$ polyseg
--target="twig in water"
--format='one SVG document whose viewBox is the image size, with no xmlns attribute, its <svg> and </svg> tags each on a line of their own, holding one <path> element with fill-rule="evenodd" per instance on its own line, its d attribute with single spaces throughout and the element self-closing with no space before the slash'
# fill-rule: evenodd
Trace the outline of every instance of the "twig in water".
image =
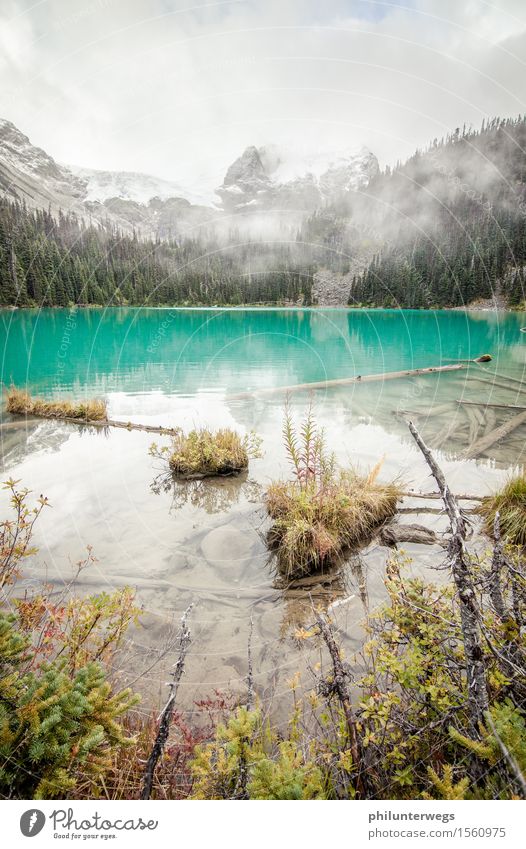
<svg viewBox="0 0 526 849">
<path fill-rule="evenodd" d="M 170 695 L 167 702 L 160 715 L 159 729 L 145 768 L 143 787 L 141 794 L 141 800 L 149 800 L 151 793 L 155 768 L 162 754 L 168 738 L 171 720 L 173 714 L 178 687 L 184 671 L 186 653 L 190 644 L 190 633 L 187 623 L 187 618 L 193 606 L 191 603 L 184 613 L 181 622 L 181 631 L 179 643 L 179 656 L 174 668 L 171 682 L 169 683 Z"/>
<path fill-rule="evenodd" d="M 340 652 L 329 624 L 323 615 L 313 606 L 314 615 L 322 637 L 328 649 L 332 661 L 334 676 L 332 688 L 338 699 L 343 710 L 347 727 L 352 760 L 357 770 L 356 785 L 356 790 L 362 798 L 367 798 L 367 791 L 365 775 L 363 769 L 363 761 L 357 727 L 350 696 L 346 682 L 347 674 L 344 667 Z"/>
</svg>

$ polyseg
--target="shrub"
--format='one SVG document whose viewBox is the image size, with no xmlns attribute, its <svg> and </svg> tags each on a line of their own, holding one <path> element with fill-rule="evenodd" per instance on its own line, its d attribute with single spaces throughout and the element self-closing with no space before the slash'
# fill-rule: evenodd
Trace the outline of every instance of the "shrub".
<svg viewBox="0 0 526 849">
<path fill-rule="evenodd" d="M 214 476 L 236 475 L 248 468 L 249 458 L 259 456 L 261 440 L 253 433 L 242 436 L 230 429 L 223 429 L 213 432 L 206 428 L 193 430 L 185 434 L 182 429 L 176 429 L 172 439 L 171 445 L 160 448 L 155 443 L 150 446 L 150 455 L 168 460 L 169 467 L 173 475 L 186 479 L 193 479 Z"/>
<path fill-rule="evenodd" d="M 37 672 L 20 673 L 26 661 L 29 640 L 16 630 L 16 617 L 0 614 L 0 792 L 6 798 L 44 798 L 63 797 L 81 782 L 93 781 L 111 765 L 112 749 L 130 744 L 132 740 L 124 732 L 119 718 L 138 700 L 127 689 L 113 694 L 102 667 L 95 663 L 88 663 L 70 676 L 64 663 L 56 662 L 41 666 Z M 93 782 L 92 793 L 96 790 Z"/>
<path fill-rule="evenodd" d="M 293 424 L 287 408 L 283 430 L 283 438 L 294 473 L 294 480 L 273 482 L 267 490 L 266 501 L 268 513 L 274 521 L 268 535 L 269 545 L 277 550 L 279 568 L 288 580 L 320 570 L 332 564 L 346 549 L 368 541 L 376 529 L 395 514 L 400 489 L 395 483 L 381 484 L 376 481 L 380 464 L 375 467 L 369 475 L 363 476 L 352 470 L 337 469 L 333 455 L 327 453 L 323 432 L 318 428 L 310 411 L 298 431 Z"/>
<path fill-rule="evenodd" d="M 26 558 L 34 554 L 36 550 L 31 544 L 33 526 L 44 507 L 48 505 L 47 499 L 41 496 L 34 507 L 28 506 L 27 499 L 29 492 L 27 488 L 17 489 L 18 481 L 10 479 L 3 483 L 2 488 L 10 492 L 10 503 L 15 518 L 3 520 L 0 524 L 0 594 L 5 598 L 6 588 L 14 583 L 19 573 L 21 562 Z"/>
<path fill-rule="evenodd" d="M 526 545 L 526 476 L 520 475 L 510 480 L 498 494 L 484 498 L 479 509 L 484 519 L 484 530 L 489 536 L 493 536 L 495 513 L 499 511 L 501 533 L 508 543 L 522 546 Z"/>
<path fill-rule="evenodd" d="M 230 799 L 241 798 L 286 800 L 325 799 L 323 772 L 310 757 L 305 757 L 293 734 L 287 739 L 279 741 L 270 728 L 263 724 L 260 711 L 239 707 L 227 723 L 218 725 L 214 739 L 208 744 L 196 747 L 191 767 L 194 781 L 192 797 L 198 799 Z"/>
<path fill-rule="evenodd" d="M 29 415 L 48 418 L 69 418 L 90 421 L 107 421 L 107 406 L 105 401 L 100 399 L 90 399 L 83 402 L 57 401 L 46 401 L 42 399 L 33 397 L 27 392 L 11 386 L 6 393 L 6 407 L 8 412 L 12 414 Z"/>
</svg>

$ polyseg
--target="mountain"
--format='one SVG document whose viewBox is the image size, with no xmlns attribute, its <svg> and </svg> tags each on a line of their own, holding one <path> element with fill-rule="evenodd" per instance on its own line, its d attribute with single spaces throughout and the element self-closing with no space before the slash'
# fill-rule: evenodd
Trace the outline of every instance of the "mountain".
<svg viewBox="0 0 526 849">
<path fill-rule="evenodd" d="M 487 304 L 525 305 L 526 295 L 526 117 L 485 122 L 480 130 L 458 129 L 391 169 L 378 172 L 374 157 L 367 151 L 345 156 L 291 157 L 276 149 L 250 147 L 227 169 L 223 183 L 224 211 L 197 205 L 182 197 L 153 198 L 138 203 L 133 174 L 127 186 L 108 181 L 128 196 L 89 200 L 88 179 L 56 163 L 46 153 L 34 147 L 13 125 L 3 122 L 0 129 L 0 158 L 4 199 L 0 197 L 0 304 L 65 305 L 77 303 L 176 304 L 307 303 L 422 308 L 461 306 L 485 299 Z M 266 225 L 277 220 L 289 223 L 288 237 L 267 238 Z M 52 196 L 55 210 L 59 199 L 70 199 L 60 214 L 46 208 Z M 132 233 L 102 223 L 125 221 Z"/>
<path fill-rule="evenodd" d="M 378 160 L 368 149 L 363 148 L 356 152 L 337 152 L 303 156 L 271 145 L 264 147 L 249 146 L 227 171 L 222 185 L 216 189 L 225 209 L 231 212 L 275 209 L 294 210 L 309 212 L 344 199 L 354 192 L 363 190 L 379 172 Z"/>
<path fill-rule="evenodd" d="M 35 209 L 50 208 L 55 216 L 61 211 L 73 212 L 83 220 L 103 226 L 110 224 L 128 233 L 134 232 L 143 238 L 162 239 L 180 238 L 198 232 L 205 235 L 213 230 L 227 237 L 230 229 L 244 226 L 241 214 L 234 223 L 230 214 L 277 211 L 283 215 L 266 220 L 275 228 L 296 227 L 303 215 L 350 196 L 354 191 L 363 190 L 379 171 L 377 158 L 368 150 L 319 154 L 299 154 L 271 145 L 258 148 L 250 146 L 227 169 L 222 186 L 215 190 L 221 201 L 214 200 L 214 192 L 206 185 L 190 186 L 143 173 L 98 170 L 59 164 L 45 151 L 37 147 L 12 122 L 0 119 L 0 194 Z M 258 227 L 265 228 L 265 223 L 260 219 Z"/>
<path fill-rule="evenodd" d="M 50 205 L 54 208 L 70 209 L 78 206 L 86 197 L 86 184 L 69 169 L 59 165 L 43 150 L 31 144 L 28 138 L 12 123 L 4 119 L 0 119 L 0 189 L 3 195 L 19 201 L 25 200 L 28 205 L 35 208 L 41 208 Z"/>
<path fill-rule="evenodd" d="M 86 186 L 86 201 L 103 203 L 108 200 L 118 198 L 145 205 L 153 198 L 157 198 L 163 201 L 173 198 L 184 199 L 194 205 L 208 206 L 213 202 L 213 197 L 205 191 L 199 192 L 174 182 L 140 172 L 108 171 L 76 167 L 69 168 Z"/>
<path fill-rule="evenodd" d="M 74 213 L 84 221 L 96 223 L 100 226 L 113 225 L 125 232 L 135 232 L 145 238 L 175 238 L 217 216 L 217 212 L 197 203 L 203 199 L 189 192 L 182 196 L 182 189 L 178 184 L 148 175 L 137 173 L 101 171 L 71 167 L 57 163 L 48 153 L 37 147 L 10 121 L 0 118 L 0 194 L 12 200 L 25 203 L 30 209 L 50 209 L 54 215 L 64 212 Z"/>
</svg>

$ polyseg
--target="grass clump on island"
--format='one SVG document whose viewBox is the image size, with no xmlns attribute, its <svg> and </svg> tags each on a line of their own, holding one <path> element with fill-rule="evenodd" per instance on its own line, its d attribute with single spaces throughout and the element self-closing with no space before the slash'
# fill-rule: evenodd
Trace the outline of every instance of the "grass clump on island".
<svg viewBox="0 0 526 849">
<path fill-rule="evenodd" d="M 484 530 L 489 536 L 493 536 L 496 511 L 499 512 L 500 531 L 503 538 L 510 544 L 522 546 L 526 546 L 526 475 L 518 475 L 508 481 L 501 491 L 494 495 L 485 497 L 481 503 L 479 510 L 484 519 Z"/>
<path fill-rule="evenodd" d="M 31 396 L 28 392 L 15 387 L 10 387 L 6 392 L 6 408 L 9 413 L 21 415 L 31 415 L 49 418 L 66 418 L 90 421 L 107 421 L 107 406 L 105 401 L 101 399 L 91 399 L 81 402 L 76 402 L 65 400 L 47 401 L 43 399 Z"/>
<path fill-rule="evenodd" d="M 252 432 L 242 436 L 228 427 L 214 432 L 207 428 L 195 429 L 186 433 L 178 427 L 175 431 L 170 445 L 159 448 L 155 442 L 150 447 L 150 455 L 167 461 L 172 474 L 180 478 L 191 479 L 218 476 L 235 476 L 248 468 L 249 458 L 260 456 L 261 439 Z"/>
<path fill-rule="evenodd" d="M 294 480 L 273 482 L 267 490 L 266 498 L 267 510 L 273 522 L 268 534 L 269 545 L 277 551 L 279 568 L 286 579 L 293 579 L 314 573 L 334 564 L 346 549 L 369 540 L 377 528 L 394 516 L 401 488 L 395 483 L 382 484 L 376 480 L 382 463 L 377 464 L 368 475 L 362 475 L 352 469 L 341 469 L 336 466 L 334 455 L 327 452 L 323 430 L 319 429 L 310 410 L 299 429 L 295 427 L 287 408 L 283 430 L 283 437 L 287 453 L 294 471 Z"/>
</svg>

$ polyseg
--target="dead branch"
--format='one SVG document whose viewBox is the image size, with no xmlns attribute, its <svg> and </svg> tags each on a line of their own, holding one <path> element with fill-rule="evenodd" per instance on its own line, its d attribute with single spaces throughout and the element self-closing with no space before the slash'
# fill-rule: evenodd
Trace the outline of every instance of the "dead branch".
<svg viewBox="0 0 526 849">
<path fill-rule="evenodd" d="M 248 666 L 247 677 L 247 709 L 248 711 L 252 710 L 254 703 L 254 683 L 253 676 L 252 653 L 253 620 L 253 614 L 251 614 L 247 649 Z"/>
<path fill-rule="evenodd" d="M 466 531 L 466 523 L 456 500 L 449 489 L 442 471 L 434 459 L 412 422 L 408 422 L 409 429 L 426 460 L 436 481 L 444 502 L 451 525 L 451 535 L 448 548 L 448 559 L 452 572 L 460 603 L 460 614 L 465 656 L 468 691 L 468 705 L 473 735 L 480 736 L 480 725 L 489 706 L 480 628 L 480 613 L 477 605 L 468 554 L 465 547 Z"/>
<path fill-rule="evenodd" d="M 168 738 L 178 687 L 184 671 L 186 654 L 190 644 L 190 632 L 187 625 L 187 618 L 194 604 L 190 604 L 185 611 L 181 620 L 181 628 L 179 644 L 179 655 L 172 674 L 172 679 L 169 684 L 170 694 L 167 702 L 160 715 L 159 727 L 154 744 L 147 762 L 144 774 L 143 787 L 141 794 L 141 800 L 149 800 L 151 793 L 155 768 L 163 752 Z"/>
<path fill-rule="evenodd" d="M 350 749 L 353 763 L 357 770 L 356 789 L 361 798 L 367 798 L 366 778 L 363 767 L 364 766 L 359 737 L 351 699 L 346 682 L 347 676 L 339 649 L 334 638 L 331 627 L 323 615 L 313 607 L 315 618 L 321 634 L 330 654 L 333 667 L 334 677 L 332 688 L 338 699 L 343 710 L 348 733 Z"/>
</svg>

